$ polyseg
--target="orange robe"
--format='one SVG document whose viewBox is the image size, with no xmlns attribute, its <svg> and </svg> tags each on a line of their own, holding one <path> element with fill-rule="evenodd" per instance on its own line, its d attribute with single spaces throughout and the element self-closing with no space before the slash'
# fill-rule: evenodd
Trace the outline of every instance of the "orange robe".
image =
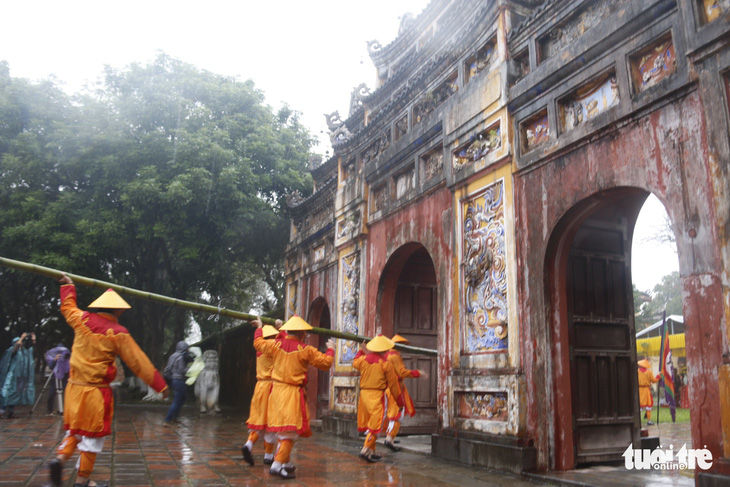
<svg viewBox="0 0 730 487">
<path fill-rule="evenodd" d="M 264 339 L 260 327 L 256 332 L 254 338 L 254 346 L 256 350 L 272 356 L 274 363 L 272 371 L 272 386 L 267 409 L 267 431 L 276 432 L 296 432 L 299 436 L 306 437 L 311 436 L 310 417 L 306 402 L 305 389 L 309 364 L 321 370 L 328 370 L 332 365 L 334 358 L 334 349 L 329 349 L 324 353 L 320 352 L 315 348 L 300 341 L 293 335 L 286 335 L 282 338 L 274 341 Z"/>
<path fill-rule="evenodd" d="M 400 352 L 394 349 L 390 349 L 385 355 L 386 359 L 391 363 L 398 377 L 398 383 L 401 390 L 401 398 L 405 409 L 405 413 L 412 417 L 415 413 L 413 402 L 404 384 L 403 379 L 408 378 L 416 378 L 420 377 L 420 372 L 416 370 L 407 369 L 403 362 Z M 401 410 L 396 401 L 388 389 L 387 394 L 387 415 L 389 420 L 398 421 L 402 419 Z"/>
<path fill-rule="evenodd" d="M 395 396 L 398 407 L 403 407 L 400 388 L 398 384 L 398 377 L 390 362 L 381 354 L 372 352 L 366 353 L 360 350 L 353 360 L 353 367 L 360 372 L 360 390 L 357 417 L 358 421 L 358 431 L 362 432 L 367 431 L 375 435 L 379 434 L 385 415 L 385 394 L 388 389 L 394 398 Z"/>
<path fill-rule="evenodd" d="M 114 408 L 112 391 L 109 385 L 116 377 L 115 360 L 118 354 L 133 372 L 157 392 L 161 392 L 168 387 L 165 381 L 125 328 L 118 323 L 116 317 L 107 313 L 91 313 L 77 308 L 76 291 L 74 284 L 61 286 L 61 311 L 67 322 L 74 330 L 74 339 L 70 361 L 70 373 L 64 401 L 64 428 L 72 435 L 79 435 L 89 437 L 103 437 L 110 434 Z"/>
<path fill-rule="evenodd" d="M 273 357 L 261 352 L 257 352 L 257 364 L 256 368 L 257 372 L 257 381 L 250 405 L 250 414 L 247 423 L 248 428 L 254 430 L 265 430 L 267 423 L 267 413 L 269 398 L 272 386 L 271 376 L 273 367 Z"/>
<path fill-rule="evenodd" d="M 652 371 L 641 367 L 638 371 L 639 397 L 640 403 L 640 407 L 649 407 L 653 406 L 653 397 L 650 386 L 660 380 L 653 375 Z"/>
</svg>

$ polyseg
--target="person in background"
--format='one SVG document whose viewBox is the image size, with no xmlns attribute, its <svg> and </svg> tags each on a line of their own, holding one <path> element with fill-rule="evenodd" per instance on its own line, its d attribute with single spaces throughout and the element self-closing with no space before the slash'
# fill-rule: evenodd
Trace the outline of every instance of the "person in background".
<svg viewBox="0 0 730 487">
<path fill-rule="evenodd" d="M 250 465 L 254 465 L 252 449 L 259 437 L 259 433 L 264 433 L 264 464 L 269 465 L 273 464 L 274 450 L 276 443 L 276 432 L 265 432 L 267 425 L 267 411 L 272 382 L 271 377 L 273 366 L 273 356 L 257 351 L 256 370 L 257 381 L 250 405 L 250 413 L 246 423 L 250 431 L 247 441 L 241 449 L 244 460 Z M 267 340 L 275 338 L 279 333 L 277 329 L 269 324 L 262 327 L 262 337 Z"/>
<path fill-rule="evenodd" d="M 163 378 L 126 329 L 117 322 L 125 310 L 131 308 L 115 291 L 109 289 L 88 306 L 98 312 L 81 311 L 77 306 L 76 289 L 69 277 L 63 274 L 60 280 L 61 312 L 74 333 L 70 366 L 69 379 L 64 402 L 64 427 L 66 434 L 57 449 L 57 456 L 49 462 L 50 479 L 53 487 L 62 486 L 62 467 L 78 447 L 80 451 L 75 487 L 106 487 L 106 484 L 98 484 L 90 480 L 97 454 L 102 451 L 105 437 L 110 434 L 113 422 L 114 404 L 113 393 L 109 385 L 116 377 L 115 359 L 119 355 L 131 370 L 154 390 L 167 396 L 168 388 Z"/>
<path fill-rule="evenodd" d="M 334 348 L 335 340 L 331 337 L 327 342 L 327 350 L 325 354 L 304 343 L 307 333 L 313 327 L 298 316 L 293 316 L 280 328 L 287 333 L 281 340 L 267 340 L 263 338 L 262 324 L 260 320 L 255 320 L 251 323 L 257 327 L 254 337 L 254 348 L 258 351 L 273 356 L 274 363 L 272 373 L 273 382 L 267 410 L 267 431 L 276 432 L 278 442 L 275 456 L 270 468 L 269 473 L 287 479 L 295 478 L 295 466 L 290 463 L 290 455 L 294 441 L 298 438 L 311 436 L 310 418 L 307 405 L 305 388 L 307 377 L 308 366 L 311 365 L 321 370 L 327 370 L 332 366 L 334 359 Z"/>
<path fill-rule="evenodd" d="M 63 392 L 66 388 L 70 366 L 69 362 L 70 356 L 70 350 L 61 344 L 57 346 L 49 350 L 45 354 L 45 359 L 52 376 L 50 384 L 49 394 L 47 400 L 47 415 L 54 415 L 54 402 L 57 403 L 56 411 L 62 415 L 62 408 Z"/>
<path fill-rule="evenodd" d="M 12 346 L 7 349 L 0 361 L 0 417 L 9 418 L 15 418 L 15 406 L 22 405 L 33 405 L 35 398 L 34 363 L 33 352 L 36 338 L 34 333 L 24 333 L 20 336 L 13 339 Z"/>
<path fill-rule="evenodd" d="M 653 395 L 651 389 L 651 385 L 659 381 L 659 375 L 655 376 L 654 375 L 651 370 L 651 364 L 646 358 L 637 362 L 638 368 L 638 377 L 640 409 L 645 411 L 645 416 L 647 419 L 647 425 L 651 425 L 655 424 L 651 421 L 653 402 Z"/>
<path fill-rule="evenodd" d="M 162 375 L 171 383 L 174 393 L 174 398 L 165 418 L 164 424 L 169 425 L 176 420 L 184 403 L 186 395 L 186 374 L 189 365 L 194 359 L 193 355 L 188 352 L 188 344 L 184 341 L 179 341 L 176 346 L 176 350 L 169 358 L 166 366 Z"/>
<path fill-rule="evenodd" d="M 365 348 L 361 343 L 360 348 L 353 361 L 353 367 L 360 372 L 360 381 L 357 419 L 358 431 L 367 433 L 360 457 L 371 463 L 378 461 L 381 457 L 375 453 L 377 437 L 380 432 L 386 415 L 385 402 L 386 390 L 389 390 L 399 408 L 404 405 L 398 380 L 398 376 L 390 362 L 385 358 L 384 353 L 394 347 L 393 341 L 382 335 L 378 335 L 367 343 Z M 370 351 L 365 354 L 364 348 Z"/>
<path fill-rule="evenodd" d="M 398 377 L 398 381 L 401 392 L 403 407 L 399 407 L 396 400 L 391 394 L 389 388 L 386 392 L 387 402 L 387 414 L 388 424 L 386 432 L 387 435 L 384 441 L 385 446 L 394 451 L 401 450 L 395 446 L 394 441 L 399 431 L 402 420 L 406 414 L 412 417 L 415 415 L 415 408 L 412 400 L 404 383 L 405 378 L 421 378 L 428 379 L 428 374 L 424 371 L 407 369 L 403 362 L 400 352 L 394 348 L 386 351 L 385 358 L 390 362 Z M 391 340 L 395 343 L 409 344 L 409 340 L 399 335 L 395 335 Z"/>
</svg>

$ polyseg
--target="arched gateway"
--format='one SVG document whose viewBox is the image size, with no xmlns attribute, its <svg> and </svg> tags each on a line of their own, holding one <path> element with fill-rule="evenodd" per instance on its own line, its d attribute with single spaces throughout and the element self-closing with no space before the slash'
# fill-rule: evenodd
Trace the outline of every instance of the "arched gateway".
<svg viewBox="0 0 730 487">
<path fill-rule="evenodd" d="M 398 334 L 409 340 L 410 344 L 418 347 L 436 350 L 438 342 L 437 303 L 437 280 L 433 262 L 427 250 L 419 244 L 411 243 L 400 248 L 391 256 L 381 277 L 379 289 L 379 315 L 382 332 L 387 336 Z M 405 384 L 413 400 L 417 415 L 405 420 L 400 430 L 404 434 L 430 434 L 437 431 L 437 358 L 430 356 L 402 353 L 404 364 L 407 368 L 427 371 L 429 379 L 406 379 Z"/>
<path fill-rule="evenodd" d="M 368 46 L 379 78 L 375 91 L 355 90 L 347 119 L 334 112 L 327 118 L 334 155 L 310 165 L 315 191 L 310 197 L 290 199 L 292 225 L 287 257 L 287 315 L 306 315 L 317 296 L 329 302 L 333 329 L 372 336 L 377 332 L 407 334 L 414 344 L 438 349 L 433 383 L 410 385 L 436 392 L 434 454 L 462 462 L 514 470 L 567 470 L 584 463 L 611 461 L 639 436 L 629 248 L 637 213 L 648 194 L 653 192 L 666 207 L 677 242 L 684 310 L 692 437 L 695 449 L 706 446 L 716 460 L 709 472 L 697 472 L 697 478 L 730 478 L 730 344 L 728 334 L 730 311 L 730 103 L 730 11 L 717 2 L 658 0 L 639 2 L 612 0 L 560 2 L 529 0 L 518 2 L 433 0 L 416 18 L 403 23 L 396 41 Z M 330 404 L 322 427 L 336 433 L 355 434 L 357 375 L 350 365 L 358 346 L 340 340 L 330 378 Z"/>
</svg>

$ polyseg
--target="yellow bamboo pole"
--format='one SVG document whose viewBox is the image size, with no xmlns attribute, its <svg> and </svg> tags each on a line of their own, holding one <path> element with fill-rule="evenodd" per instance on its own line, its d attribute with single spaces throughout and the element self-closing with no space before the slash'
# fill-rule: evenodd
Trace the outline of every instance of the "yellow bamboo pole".
<svg viewBox="0 0 730 487">
<path fill-rule="evenodd" d="M 139 290 L 66 272 L 65 274 L 76 283 L 90 287 L 106 290 L 110 288 L 121 294 L 145 300 L 205 313 L 227 317 L 248 322 L 255 320 L 260 317 L 238 311 L 177 299 L 162 295 Z M 60 279 L 64 272 L 55 269 L 6 258 L 0 256 L 0 265 L 14 269 L 37 274 L 56 279 Z M 353 341 L 362 342 L 368 341 L 372 338 L 349 333 L 314 327 L 310 332 L 316 334 Z M 405 352 L 423 355 L 437 356 L 436 350 L 400 344 L 396 344 L 396 348 Z M 260 316 L 262 323 L 274 325 L 275 319 Z"/>
</svg>

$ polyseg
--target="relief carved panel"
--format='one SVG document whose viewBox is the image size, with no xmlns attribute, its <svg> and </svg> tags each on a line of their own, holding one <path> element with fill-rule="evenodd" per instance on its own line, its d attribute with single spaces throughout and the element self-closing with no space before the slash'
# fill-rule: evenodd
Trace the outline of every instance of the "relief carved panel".
<svg viewBox="0 0 730 487">
<path fill-rule="evenodd" d="M 506 267 L 505 216 L 504 205 L 504 181 L 500 180 L 461 202 L 463 228 L 462 253 L 462 284 L 465 313 L 463 334 L 464 340 L 464 353 L 506 352 L 508 348 L 507 326 L 508 312 L 508 285 Z"/>
</svg>

